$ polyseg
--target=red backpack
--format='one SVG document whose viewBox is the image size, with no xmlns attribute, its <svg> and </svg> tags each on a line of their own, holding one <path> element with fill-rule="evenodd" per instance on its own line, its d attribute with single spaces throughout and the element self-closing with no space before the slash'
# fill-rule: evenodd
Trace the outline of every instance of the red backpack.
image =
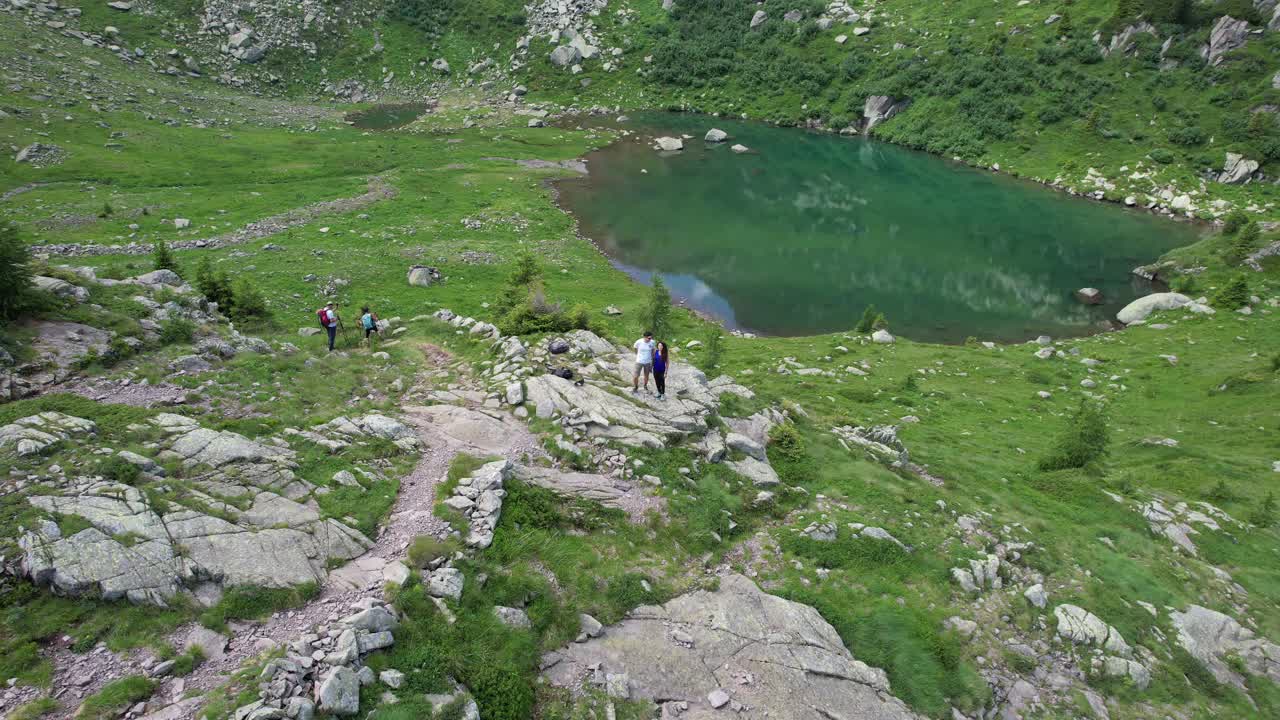
<svg viewBox="0 0 1280 720">
<path fill-rule="evenodd" d="M 330 320 L 326 308 L 322 308 L 317 311 L 317 316 L 319 320 L 320 324 L 322 328 L 326 328 L 330 325 Z"/>
</svg>

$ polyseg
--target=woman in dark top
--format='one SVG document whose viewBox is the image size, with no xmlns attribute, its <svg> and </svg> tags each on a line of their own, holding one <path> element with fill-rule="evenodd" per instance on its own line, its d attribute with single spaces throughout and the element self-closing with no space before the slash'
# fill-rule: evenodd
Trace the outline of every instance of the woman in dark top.
<svg viewBox="0 0 1280 720">
<path fill-rule="evenodd" d="M 656 398 L 660 400 L 665 399 L 665 378 L 668 362 L 668 348 L 665 342 L 659 340 L 654 354 L 653 369 L 653 375 L 658 393 Z"/>
</svg>

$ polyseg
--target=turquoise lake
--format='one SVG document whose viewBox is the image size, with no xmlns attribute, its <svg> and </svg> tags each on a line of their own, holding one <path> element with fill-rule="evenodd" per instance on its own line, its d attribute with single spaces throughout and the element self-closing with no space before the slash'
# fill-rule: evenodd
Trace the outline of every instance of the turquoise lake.
<svg viewBox="0 0 1280 720">
<path fill-rule="evenodd" d="M 1041 335 L 1079 335 L 1099 330 L 1129 301 L 1151 290 L 1129 271 L 1199 237 L 1201 229 L 1108 204 L 1075 198 L 1036 185 L 880 142 L 690 115 L 638 114 L 618 127 L 634 134 L 588 156 L 589 176 L 558 183 L 561 204 L 577 218 L 581 228 L 618 266 L 645 283 L 657 272 L 688 306 L 721 319 L 727 327 L 770 335 L 793 336 L 853 329 L 867 304 L 885 313 L 892 332 L 915 340 L 956 343 L 973 336 L 983 340 L 1017 341 Z M 653 137 L 690 135 L 680 153 L 658 153 Z M 1107 301 L 1087 307 L 1073 297 L 1080 287 L 1099 287 Z M 708 145 L 702 138 L 714 126 L 731 134 L 728 142 Z M 731 151 L 735 142 L 751 148 L 746 154 Z"/>
</svg>

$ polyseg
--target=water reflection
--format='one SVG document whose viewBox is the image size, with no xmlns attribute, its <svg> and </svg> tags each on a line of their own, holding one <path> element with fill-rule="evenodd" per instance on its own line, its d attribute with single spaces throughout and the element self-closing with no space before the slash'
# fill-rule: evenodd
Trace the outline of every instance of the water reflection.
<svg viewBox="0 0 1280 720">
<path fill-rule="evenodd" d="M 637 118 L 645 136 L 683 132 L 693 136 L 684 152 L 661 157 L 643 140 L 622 141 L 590 157 L 590 176 L 561 184 L 561 200 L 618 265 L 643 282 L 656 271 L 693 307 L 722 317 L 728 325 L 771 334 L 790 335 L 849 329 L 869 303 L 885 311 L 895 331 L 920 340 L 959 341 L 970 335 L 1013 340 L 1048 332 L 1059 335 L 1085 332 L 1135 296 L 1128 270 L 1176 245 L 1194 241 L 1196 229 L 1108 206 L 1072 199 L 1044 189 L 875 142 L 687 116 L 651 115 Z M 752 154 L 734 154 L 724 145 L 704 145 L 699 138 L 714 124 L 753 149 Z M 1073 299 L 1075 288 L 1100 287 L 1108 303 L 1086 308 Z"/>
</svg>

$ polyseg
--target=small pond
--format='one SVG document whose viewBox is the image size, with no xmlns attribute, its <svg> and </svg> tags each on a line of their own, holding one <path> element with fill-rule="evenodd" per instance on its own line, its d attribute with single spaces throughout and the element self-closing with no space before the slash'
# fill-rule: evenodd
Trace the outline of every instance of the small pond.
<svg viewBox="0 0 1280 720">
<path fill-rule="evenodd" d="M 425 113 L 430 106 L 425 103 L 410 103 L 406 104 L 389 104 L 377 105 L 367 109 L 348 114 L 344 119 L 357 128 L 373 130 L 385 130 L 398 128 L 410 124 Z"/>
<path fill-rule="evenodd" d="M 793 336 L 853 329 L 866 306 L 874 305 L 885 314 L 893 332 L 915 340 L 957 343 L 968 337 L 1015 342 L 1040 335 L 1082 335 L 1102 327 L 1125 303 L 1149 291 L 1129 271 L 1174 247 L 1196 241 L 1199 228 L 1106 204 L 1074 198 L 1036 185 L 880 142 L 690 115 L 648 113 L 635 115 L 621 127 L 635 134 L 588 156 L 589 175 L 559 183 L 560 202 L 618 267 L 645 283 L 657 272 L 690 307 L 719 317 L 728 327 L 772 335 Z M 654 136 L 690 134 L 681 153 L 660 153 L 653 148 Z M 1105 298 L 1103 305 L 1083 306 L 1073 295 L 1081 287 L 1099 287 Z M 714 126 L 731 134 L 728 142 L 708 145 L 702 138 Z M 734 153 L 735 142 L 751 148 L 747 153 Z"/>
</svg>

